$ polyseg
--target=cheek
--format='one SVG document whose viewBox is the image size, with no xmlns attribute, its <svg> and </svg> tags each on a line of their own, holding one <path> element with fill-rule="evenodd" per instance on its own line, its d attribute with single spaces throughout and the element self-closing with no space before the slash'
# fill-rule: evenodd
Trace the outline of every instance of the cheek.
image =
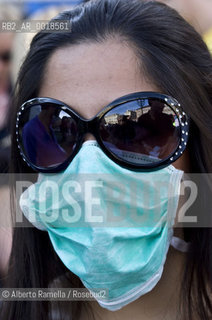
<svg viewBox="0 0 212 320">
<path fill-rule="evenodd" d="M 177 169 L 183 170 L 186 173 L 190 172 L 190 167 L 189 154 L 188 150 L 185 150 L 185 151 L 181 157 L 171 164 Z"/>
</svg>

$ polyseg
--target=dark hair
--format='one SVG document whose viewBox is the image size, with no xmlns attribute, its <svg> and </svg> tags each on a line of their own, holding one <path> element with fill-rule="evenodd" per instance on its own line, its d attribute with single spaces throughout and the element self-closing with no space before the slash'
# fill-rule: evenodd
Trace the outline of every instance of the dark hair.
<svg viewBox="0 0 212 320">
<path fill-rule="evenodd" d="M 102 42 L 111 37 L 117 37 L 131 45 L 140 62 L 141 69 L 161 91 L 174 97 L 180 102 L 187 113 L 191 118 L 191 130 L 189 143 L 191 171 L 199 173 L 212 172 L 212 61 L 206 46 L 197 32 L 172 9 L 160 3 L 129 0 L 96 0 L 77 7 L 70 11 L 65 12 L 56 18 L 71 21 L 71 31 L 62 33 L 50 33 L 40 32 L 34 37 L 28 54 L 21 68 L 17 82 L 16 97 L 14 105 L 14 115 L 21 104 L 28 99 L 36 97 L 42 84 L 42 79 L 47 61 L 54 51 L 59 48 L 85 42 Z M 64 286 L 73 287 L 82 287 L 81 281 L 65 267 L 56 255 L 47 234 L 34 228 L 15 228 L 7 287 L 47 287 L 59 279 Z M 182 299 L 185 303 L 181 318 L 186 320 L 199 319 L 209 319 L 212 313 L 212 306 L 209 294 L 212 270 L 211 229 L 203 228 L 185 229 L 185 238 L 191 241 L 191 248 L 188 254 L 183 284 Z M 41 320 L 51 318 L 50 304 L 46 302 L 6 302 L 1 319 L 12 320 L 16 319 L 25 320 Z M 17 148 L 15 134 L 15 117 L 13 123 L 14 132 L 12 140 L 12 172 L 19 173 L 32 172 L 21 159 Z M 69 315 L 73 320 L 77 319 L 83 305 L 77 302 L 67 304 L 72 307 Z M 200 211 L 205 212 L 209 210 L 205 201 Z"/>
</svg>

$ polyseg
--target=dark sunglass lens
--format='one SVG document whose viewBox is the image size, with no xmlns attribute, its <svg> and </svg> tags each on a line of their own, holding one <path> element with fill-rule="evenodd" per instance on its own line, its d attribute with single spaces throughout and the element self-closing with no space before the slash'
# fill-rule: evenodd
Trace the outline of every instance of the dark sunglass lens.
<svg viewBox="0 0 212 320">
<path fill-rule="evenodd" d="M 77 125 L 75 119 L 68 113 L 63 110 L 58 105 L 46 103 L 41 105 L 37 104 L 30 107 L 23 111 L 19 119 L 19 138 L 22 150 L 26 158 L 35 166 L 46 168 L 50 168 L 59 165 L 67 160 L 68 158 L 73 152 L 77 142 Z"/>
<path fill-rule="evenodd" d="M 154 99 L 141 99 L 122 104 L 111 110 L 101 119 L 100 128 L 100 133 L 102 141 L 106 148 L 121 160 L 136 165 L 146 165 L 161 161 L 167 158 L 175 151 L 179 144 L 180 140 L 180 124 L 177 116 L 173 110 L 162 101 Z"/>
</svg>

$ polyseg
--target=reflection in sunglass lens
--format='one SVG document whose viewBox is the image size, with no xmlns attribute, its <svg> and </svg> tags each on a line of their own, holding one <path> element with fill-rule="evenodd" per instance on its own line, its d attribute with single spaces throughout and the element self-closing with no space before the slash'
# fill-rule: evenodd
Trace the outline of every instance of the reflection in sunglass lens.
<svg viewBox="0 0 212 320">
<path fill-rule="evenodd" d="M 75 120 L 66 112 L 62 110 L 60 106 L 47 103 L 41 105 L 37 104 L 32 106 L 22 113 L 19 123 L 19 134 L 22 150 L 25 156 L 33 165 L 48 168 L 53 167 L 62 163 L 67 160 L 69 156 L 73 153 L 77 140 L 77 125 Z"/>
<path fill-rule="evenodd" d="M 121 160 L 136 165 L 144 165 L 162 161 L 170 156 L 175 151 L 179 144 L 180 140 L 180 124 L 177 116 L 174 111 L 170 107 L 159 100 L 153 99 L 141 99 L 122 104 L 111 110 L 101 119 L 100 128 L 100 135 L 103 143 L 108 150 Z"/>
</svg>

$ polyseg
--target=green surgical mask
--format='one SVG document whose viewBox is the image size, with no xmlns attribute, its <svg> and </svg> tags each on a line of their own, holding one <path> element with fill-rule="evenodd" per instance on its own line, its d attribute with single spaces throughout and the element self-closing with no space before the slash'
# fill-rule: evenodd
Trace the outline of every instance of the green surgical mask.
<svg viewBox="0 0 212 320">
<path fill-rule="evenodd" d="M 180 183 L 183 172 L 176 169 L 171 165 L 160 170 L 152 172 L 134 172 L 121 167 L 108 158 L 101 150 L 95 141 L 88 141 L 83 144 L 81 149 L 64 172 L 55 174 L 40 174 L 37 183 L 29 187 L 22 195 L 20 199 L 20 205 L 24 214 L 30 222 L 40 229 L 47 231 L 55 251 L 66 267 L 80 278 L 86 288 L 93 292 L 107 288 L 108 296 L 96 298 L 101 306 L 110 310 L 114 311 L 119 309 L 152 290 L 161 278 L 167 253 L 173 236 L 173 227 L 177 209 L 180 192 Z M 176 238 L 173 243 L 177 243 Z"/>
</svg>

